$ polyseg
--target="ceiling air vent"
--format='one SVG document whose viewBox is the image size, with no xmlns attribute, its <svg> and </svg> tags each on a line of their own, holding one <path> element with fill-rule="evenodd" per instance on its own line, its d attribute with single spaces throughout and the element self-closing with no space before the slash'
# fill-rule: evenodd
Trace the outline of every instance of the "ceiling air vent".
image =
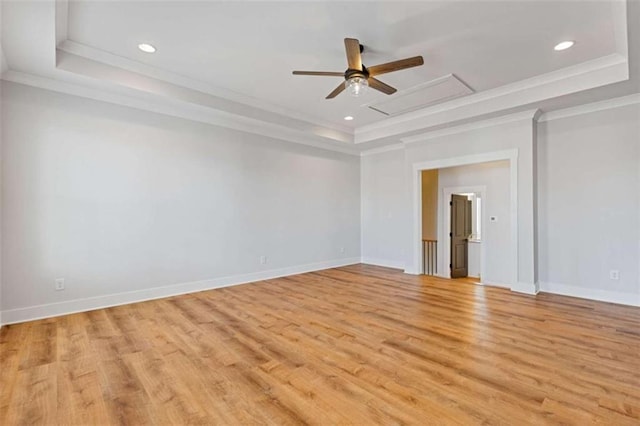
<svg viewBox="0 0 640 426">
<path fill-rule="evenodd" d="M 389 116 L 393 116 L 419 109 L 456 98 L 474 93 L 474 91 L 461 81 L 454 74 L 449 74 L 398 93 L 389 99 L 385 99 L 379 102 L 366 105 L 369 108 Z"/>
</svg>

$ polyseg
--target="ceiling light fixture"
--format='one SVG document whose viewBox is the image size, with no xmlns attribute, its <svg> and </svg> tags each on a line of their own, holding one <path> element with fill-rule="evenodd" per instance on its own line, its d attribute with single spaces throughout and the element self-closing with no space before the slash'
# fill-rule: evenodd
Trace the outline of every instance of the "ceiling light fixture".
<svg viewBox="0 0 640 426">
<path fill-rule="evenodd" d="M 140 43 L 142 44 L 138 44 L 138 49 L 146 53 L 152 53 L 156 52 L 156 48 L 150 44 L 144 43 Z"/>
<path fill-rule="evenodd" d="M 349 121 L 351 121 L 355 118 L 351 116 L 346 116 L 345 115 L 344 120 Z"/>
<path fill-rule="evenodd" d="M 554 48 L 554 50 L 559 51 L 565 50 L 568 49 L 574 45 L 576 43 L 573 41 L 565 41 L 558 43 Z"/>
<path fill-rule="evenodd" d="M 366 77 L 355 76 L 348 79 L 345 83 L 345 87 L 351 96 L 357 97 L 365 93 L 369 85 Z"/>
</svg>

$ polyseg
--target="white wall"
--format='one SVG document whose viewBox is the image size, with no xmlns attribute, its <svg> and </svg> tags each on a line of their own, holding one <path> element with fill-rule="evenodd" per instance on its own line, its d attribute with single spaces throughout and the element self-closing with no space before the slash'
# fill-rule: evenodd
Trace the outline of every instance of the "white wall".
<svg viewBox="0 0 640 426">
<path fill-rule="evenodd" d="M 527 172 L 534 180 L 535 196 L 518 202 L 519 219 L 524 218 L 530 230 L 535 222 L 537 245 L 537 274 L 541 290 L 581 297 L 640 306 L 640 104 L 621 107 L 541 122 L 531 131 L 518 122 L 466 131 L 429 139 L 422 143 L 409 144 L 403 149 L 364 157 L 362 185 L 363 207 L 363 253 L 375 253 L 377 241 L 385 236 L 386 242 L 383 255 L 399 264 L 407 264 L 410 258 L 404 242 L 391 236 L 411 236 L 411 226 L 406 219 L 412 205 L 405 194 L 411 183 L 411 176 L 407 169 L 411 162 L 474 154 L 487 149 L 487 145 L 498 149 L 516 145 L 533 163 Z M 397 220 L 391 220 L 371 210 L 372 206 L 394 209 Z M 609 280 L 609 273 L 613 269 L 620 271 L 620 280 Z M 519 155 L 518 188 L 522 186 Z M 407 168 L 403 169 L 399 163 L 404 155 Z M 525 146 L 528 135 L 534 138 L 533 143 Z M 382 179 L 387 183 L 382 190 L 377 189 Z M 536 248 L 531 236 L 527 242 Z"/>
<path fill-rule="evenodd" d="M 444 211 L 451 211 L 447 208 L 450 199 L 444 199 L 444 192 L 446 188 L 481 186 L 486 188 L 485 196 L 482 201 L 483 216 L 487 219 L 483 224 L 482 243 L 469 248 L 473 251 L 482 245 L 482 254 L 484 258 L 484 269 L 481 280 L 485 283 L 506 286 L 510 285 L 513 274 L 508 263 L 504 261 L 509 255 L 511 237 L 510 208 L 510 170 L 508 161 L 496 161 L 484 163 L 440 169 L 438 187 L 438 216 L 440 260 L 439 271 L 448 271 L 448 256 L 443 252 L 446 246 L 445 241 L 449 232 L 448 221 L 444 215 Z M 494 222 L 487 221 L 490 216 L 496 216 L 498 220 Z"/>
<path fill-rule="evenodd" d="M 0 224 L 2 223 L 2 198 L 1 194 L 3 185 L 2 163 L 3 143 L 3 134 L 2 129 L 3 125 L 2 120 L 2 102 L 0 102 Z M 1 253 L 2 247 L 1 243 L 2 239 L 2 227 L 0 226 L 0 329 L 3 325 L 2 310 L 2 265 L 2 257 Z M 2 47 L 0 40 L 0 57 L 1 55 L 3 64 L 4 64 L 4 56 L 2 52 L 1 53 Z M 3 87 L 0 83 L 0 101 L 3 96 Z M 0 13 L 0 23 L 1 21 L 1 12 Z M 3 68 L 0 72 L 4 71 Z M 0 7 L 0 12 L 2 8 Z"/>
<path fill-rule="evenodd" d="M 519 201 L 518 208 L 527 228 L 537 213 L 538 269 L 542 290 L 640 305 L 640 106 L 635 105 L 543 122 L 533 130 L 518 122 L 433 138 L 401 149 L 358 158 L 182 120 L 2 82 L 1 182 L 2 186 L 0 300 L 5 322 L 31 315 L 86 306 L 72 300 L 128 301 L 105 296 L 133 291 L 137 299 L 243 280 L 354 261 L 361 255 L 364 261 L 403 268 L 408 262 L 412 219 L 409 169 L 412 162 L 518 147 L 525 158 L 524 173 L 536 178 L 538 209 L 532 197 Z M 67 290 L 54 292 L 53 279 L 64 276 Z M 620 281 L 609 281 L 609 269 L 620 270 Z M 269 257 L 266 266 L 258 263 L 261 254 Z M 170 287 L 158 287 L 194 282 L 198 285 Z M 536 171 L 527 161 L 537 160 Z"/>
<path fill-rule="evenodd" d="M 510 190 L 514 193 L 511 211 L 518 216 L 511 224 L 517 228 L 510 233 L 513 239 L 508 256 L 504 261 L 513 265 L 510 269 L 514 271 L 513 277 L 506 283 L 514 290 L 533 294 L 538 290 L 535 278 L 534 199 L 534 140 L 533 111 L 512 115 L 496 120 L 492 120 L 415 137 L 406 147 L 406 175 L 408 180 L 416 180 L 416 168 L 435 168 L 508 158 L 510 159 L 513 186 Z M 415 229 L 407 242 L 414 254 L 407 269 L 415 274 L 419 257 L 415 252 L 420 249 L 414 242 Z M 414 219 L 418 212 L 414 211 Z"/>
<path fill-rule="evenodd" d="M 539 272 L 542 290 L 640 305 L 640 104 L 627 106 L 544 122 L 538 124 Z M 620 280 L 609 280 L 609 273 L 611 269 L 619 270 Z"/>
<path fill-rule="evenodd" d="M 517 222 L 517 233 L 518 237 L 517 247 L 509 251 L 510 259 L 501 259 L 519 266 L 511 268 L 519 274 L 502 283 L 520 291 L 536 292 L 534 258 L 534 226 L 533 207 L 534 203 L 533 156 L 533 114 L 519 114 L 509 119 L 479 127 L 463 128 L 459 131 L 428 134 L 424 140 L 416 136 L 416 141 L 405 145 L 402 149 L 367 155 L 362 158 L 362 208 L 363 212 L 362 233 L 363 242 L 362 249 L 363 256 L 371 263 L 394 266 L 412 273 L 421 271 L 421 256 L 413 256 L 414 249 L 412 192 L 413 166 L 418 163 L 433 161 L 437 162 L 468 156 L 482 156 L 488 153 L 517 151 L 517 177 L 516 181 L 518 196 L 516 200 L 518 211 L 522 212 Z"/>
<path fill-rule="evenodd" d="M 468 276 L 475 278 L 481 278 L 481 255 L 482 243 L 479 241 L 469 241 L 468 248 Z"/>
<path fill-rule="evenodd" d="M 199 282 L 224 277 L 254 278 L 357 261 L 360 256 L 360 158 L 165 116 L 3 82 L 2 145 L 2 307 L 7 321 L 85 307 L 68 301 L 135 291 L 137 299 L 168 294 L 171 290 L 152 292 L 146 290 L 182 283 L 200 284 L 172 288 L 184 291 L 234 282 L 233 278 L 212 282 Z M 54 278 L 66 278 L 66 290 L 54 292 Z M 129 299 L 98 299 L 108 304 Z M 21 309 L 44 304 L 52 309 Z M 258 263 L 261 255 L 268 256 L 266 265 Z"/>
<path fill-rule="evenodd" d="M 400 149 L 372 155 L 366 155 L 362 157 L 361 165 L 362 175 L 362 250 L 363 262 L 404 269 L 405 259 L 404 245 L 408 235 L 410 219 L 410 213 L 407 201 L 408 195 L 406 185 L 404 152 Z"/>
</svg>

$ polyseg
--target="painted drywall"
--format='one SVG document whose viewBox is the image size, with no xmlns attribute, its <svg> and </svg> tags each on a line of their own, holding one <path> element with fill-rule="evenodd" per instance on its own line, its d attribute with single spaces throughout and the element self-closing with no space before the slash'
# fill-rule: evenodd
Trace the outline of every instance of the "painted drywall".
<svg viewBox="0 0 640 426">
<path fill-rule="evenodd" d="M 482 240 L 482 253 L 484 257 L 484 270 L 482 276 L 483 282 L 496 285 L 510 286 L 513 273 L 509 268 L 508 262 L 504 261 L 509 255 L 511 237 L 510 208 L 510 173 L 508 161 L 496 161 L 484 163 L 440 169 L 438 187 L 438 213 L 439 234 L 443 243 L 438 245 L 445 247 L 444 240 L 448 234 L 444 212 L 450 200 L 444 196 L 445 190 L 449 188 L 454 188 L 480 186 L 485 187 L 485 195 L 483 199 L 483 214 L 485 218 Z M 443 252 L 439 271 L 447 271 L 446 257 Z M 479 244 L 473 244 L 471 251 L 481 248 Z M 487 219 L 493 215 L 498 221 L 491 222 Z M 474 260 L 479 260 L 478 253 L 473 252 Z M 478 269 L 474 263 L 473 269 Z M 470 276 L 477 276 L 476 272 Z"/>
<path fill-rule="evenodd" d="M 391 236 L 405 235 L 409 240 L 412 232 L 406 218 L 411 208 L 410 195 L 406 193 L 411 181 L 410 163 L 418 161 L 477 154 L 487 150 L 518 148 L 518 217 L 525 222 L 524 228 L 519 225 L 518 232 L 522 235 L 531 235 L 525 239 L 529 249 L 538 248 L 525 259 L 532 266 L 543 291 L 640 306 L 640 107 L 637 103 L 538 123 L 532 128 L 524 122 L 513 122 L 495 126 L 488 126 L 431 138 L 407 145 L 404 149 L 364 157 L 362 186 L 363 206 L 363 253 L 375 253 L 377 240 L 385 237 L 384 255 L 399 264 L 412 265 L 406 242 Z M 374 206 L 388 206 L 392 204 L 397 220 L 391 220 L 368 210 Z M 386 186 L 382 192 L 376 188 L 382 176 L 386 182 L 399 182 L 397 187 Z M 534 189 L 534 194 L 527 194 L 522 179 L 534 179 L 527 184 Z M 609 279 L 611 269 L 619 271 L 619 280 Z M 399 163 L 404 155 L 407 167 L 403 170 Z M 522 247 L 517 249 L 521 258 Z"/>
<path fill-rule="evenodd" d="M 422 239 L 437 240 L 438 236 L 437 224 L 438 200 L 438 170 L 424 170 L 422 174 Z"/>
<path fill-rule="evenodd" d="M 481 278 L 481 257 L 482 243 L 479 241 L 469 241 L 468 250 L 468 277 Z"/>
<path fill-rule="evenodd" d="M 407 237 L 410 214 L 408 210 L 404 152 L 400 150 L 394 150 L 372 155 L 367 155 L 361 158 L 362 204 L 362 255 L 364 263 L 370 263 L 397 268 L 404 268 L 405 260 L 404 243 Z"/>
<path fill-rule="evenodd" d="M 511 289 L 532 294 L 537 291 L 535 275 L 534 201 L 535 183 L 533 171 L 534 128 L 533 124 L 534 110 L 480 123 L 415 137 L 405 148 L 406 174 L 410 186 L 415 187 L 418 174 L 417 170 L 437 168 L 509 158 L 513 176 L 511 192 L 514 194 L 511 209 L 513 216 L 517 211 L 518 215 L 513 221 L 512 241 L 508 256 L 504 261 L 512 265 L 509 269 L 514 271 L 508 283 Z M 419 246 L 414 243 L 417 229 L 413 228 L 405 245 L 413 254 L 408 260 L 407 271 L 417 274 L 419 270 Z M 413 224 L 415 228 L 417 212 L 414 194 L 412 198 Z"/>
<path fill-rule="evenodd" d="M 407 144 L 401 149 L 362 156 L 362 256 L 372 263 L 397 267 L 411 273 L 422 273 L 421 256 L 413 257 L 413 213 L 412 195 L 413 164 L 422 162 L 436 161 L 495 152 L 517 151 L 517 210 L 522 212 L 517 224 L 518 246 L 509 251 L 510 258 L 501 261 L 517 263 L 519 276 L 514 276 L 502 283 L 520 291 L 535 292 L 534 269 L 533 181 L 533 119 L 517 119 L 440 135 L 425 137 L 424 141 L 418 141 Z M 438 259 L 443 260 L 443 244 L 438 244 Z"/>
<path fill-rule="evenodd" d="M 5 313 L 22 308 L 146 290 L 170 285 L 239 276 L 260 276 L 259 272 L 300 270 L 300 265 L 325 265 L 360 257 L 360 165 L 357 157 L 286 142 L 6 82 L 3 86 L 2 107 L 2 309 Z M 65 278 L 65 291 L 54 291 L 54 279 Z M 260 256 L 266 256 L 266 264 L 260 264 Z"/>
<path fill-rule="evenodd" d="M 2 223 L 2 198 L 1 194 L 3 185 L 2 167 L 3 137 L 3 133 L 1 130 L 3 126 L 2 119 L 2 102 L 0 102 L 0 224 Z M 1 243 L 2 239 L 2 227 L 0 226 L 0 329 L 3 325 L 2 310 L 2 259 L 1 253 L 2 247 Z M 4 56 L 2 52 L 1 41 L 0 43 L 0 56 L 2 56 L 2 61 L 4 66 Z M 0 83 L 0 101 L 3 96 L 3 87 Z M 1 20 L 1 11 L 0 13 L 0 22 Z M 0 6 L 0 10 L 2 9 Z"/>
<path fill-rule="evenodd" d="M 542 290 L 640 305 L 640 104 L 635 104 L 622 107 L 538 123 L 538 184 L 539 272 Z M 619 270 L 619 280 L 610 280 L 610 270 Z"/>
</svg>

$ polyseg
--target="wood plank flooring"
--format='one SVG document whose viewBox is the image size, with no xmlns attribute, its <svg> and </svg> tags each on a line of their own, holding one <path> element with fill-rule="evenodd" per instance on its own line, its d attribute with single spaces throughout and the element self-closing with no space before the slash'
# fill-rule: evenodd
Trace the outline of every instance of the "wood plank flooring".
<svg viewBox="0 0 640 426">
<path fill-rule="evenodd" d="M 197 424 L 360 424 L 509 424 L 597 424 L 640 425 L 640 309 L 546 294 L 530 297 L 500 289 L 423 276 L 410 276 L 391 269 L 362 265 L 352 266 L 3 327 L 0 333 L 0 425 Z"/>
</svg>

